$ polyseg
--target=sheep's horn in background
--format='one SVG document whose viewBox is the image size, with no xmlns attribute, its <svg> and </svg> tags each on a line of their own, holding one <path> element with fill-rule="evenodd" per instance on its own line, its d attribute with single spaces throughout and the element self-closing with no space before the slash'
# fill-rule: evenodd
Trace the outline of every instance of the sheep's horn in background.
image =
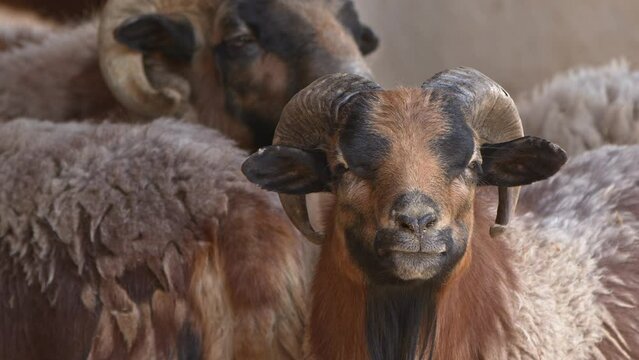
<svg viewBox="0 0 639 360">
<path fill-rule="evenodd" d="M 490 143 L 501 143 L 520 138 L 524 135 L 522 123 L 515 104 L 507 92 L 497 83 L 480 72 L 470 68 L 457 68 L 438 73 L 424 83 L 421 88 L 430 91 L 440 91 L 454 99 L 461 102 L 461 107 L 469 126 L 475 131 L 481 144 Z M 511 188 L 499 187 L 499 199 L 496 220 L 496 225 L 491 228 L 491 235 L 496 235 L 502 232 L 505 225 L 507 225 L 516 206 L 520 188 L 516 187 Z"/>
<path fill-rule="evenodd" d="M 341 126 L 345 116 L 340 116 L 340 108 L 347 103 L 354 97 L 362 93 L 380 90 L 380 86 L 374 82 L 355 74 L 332 74 L 320 78 L 296 94 L 285 107 L 275 132 L 273 144 L 293 147 L 309 151 L 318 150 L 324 151 L 328 158 L 337 146 L 331 143 L 333 136 Z M 287 214 L 296 227 L 312 242 L 318 244 L 323 241 L 324 235 L 314 230 L 310 222 L 308 215 L 305 195 L 280 195 L 281 202 Z"/>
<path fill-rule="evenodd" d="M 106 83 L 118 100 L 126 107 L 133 112 L 146 117 L 156 117 L 160 115 L 183 115 L 188 109 L 188 99 L 190 92 L 190 87 L 186 79 L 165 69 L 148 69 L 144 63 L 144 55 L 139 51 L 130 48 L 116 40 L 114 33 L 119 27 L 132 21 L 143 15 L 168 13 L 177 14 L 188 21 L 188 14 L 198 14 L 198 0 L 190 3 L 182 2 L 170 9 L 162 9 L 168 5 L 161 1 L 111 0 L 105 6 L 101 14 L 98 36 L 100 66 Z M 175 7 L 185 7 L 185 9 L 179 9 Z"/>
</svg>

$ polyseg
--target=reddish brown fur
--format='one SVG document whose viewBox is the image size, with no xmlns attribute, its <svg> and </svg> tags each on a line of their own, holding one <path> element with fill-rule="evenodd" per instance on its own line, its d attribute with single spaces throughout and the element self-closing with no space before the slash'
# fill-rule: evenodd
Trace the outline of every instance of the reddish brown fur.
<svg viewBox="0 0 639 360">
<path fill-rule="evenodd" d="M 281 291 L 287 287 L 286 273 L 296 268 L 301 269 L 301 245 L 288 225 L 286 217 L 283 213 L 273 211 L 269 212 L 263 211 L 270 205 L 265 201 L 256 200 L 254 194 L 230 192 L 230 200 L 227 206 L 231 208 L 243 208 L 242 212 L 235 212 L 220 224 L 220 253 L 224 261 L 224 271 L 230 291 L 230 296 L 233 306 L 237 310 L 242 310 L 246 308 L 269 307 L 279 302 L 282 296 Z M 298 254 L 291 258 L 291 252 Z"/>
<path fill-rule="evenodd" d="M 497 238 L 489 237 L 489 228 L 494 221 L 494 215 L 486 213 L 485 209 L 496 201 L 495 197 L 488 195 L 488 189 L 483 189 L 477 193 L 475 201 L 475 224 L 468 251 L 473 257 L 464 259 L 458 266 L 455 273 L 447 283 L 440 296 L 438 312 L 438 325 L 436 359 L 457 359 L 461 360 L 482 359 L 489 359 L 493 352 L 504 347 L 512 333 L 512 323 L 509 317 L 506 291 L 516 291 L 517 285 L 511 264 L 508 259 L 512 259 L 512 254 L 506 243 Z M 459 267 L 467 267 L 465 271 Z"/>
<path fill-rule="evenodd" d="M 354 360 L 368 360 L 368 353 L 365 337 L 365 291 L 364 274 L 353 263 L 345 249 L 345 239 L 339 235 L 327 239 L 327 243 L 323 246 L 318 263 L 316 268 L 312 291 L 312 306 L 309 333 L 311 352 L 317 359 Z M 324 218 L 329 222 L 327 229 L 334 229 L 332 213 L 336 210 L 329 207 Z"/>
</svg>

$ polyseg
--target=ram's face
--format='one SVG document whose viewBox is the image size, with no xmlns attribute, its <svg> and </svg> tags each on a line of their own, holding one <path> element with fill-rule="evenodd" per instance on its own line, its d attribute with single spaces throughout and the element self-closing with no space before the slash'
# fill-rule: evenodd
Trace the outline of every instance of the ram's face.
<svg viewBox="0 0 639 360">
<path fill-rule="evenodd" d="M 338 219 L 345 235 L 346 246 L 351 255 L 373 281 L 388 282 L 432 279 L 447 274 L 464 255 L 473 222 L 473 206 L 474 192 L 480 173 L 481 156 L 472 131 L 460 112 L 448 111 L 436 95 L 416 90 L 402 90 L 391 92 L 381 92 L 358 101 L 341 133 L 339 147 L 341 154 L 332 165 L 341 174 L 336 186 Z"/>
<path fill-rule="evenodd" d="M 333 74 L 318 80 L 294 97 L 286 107 L 274 141 L 276 145 L 265 147 L 244 162 L 242 169 L 249 180 L 265 189 L 285 194 L 282 203 L 292 221 L 307 238 L 317 243 L 331 243 L 326 249 L 335 256 L 348 255 L 371 282 L 400 284 L 424 281 L 445 281 L 453 269 L 461 269 L 473 229 L 475 188 L 479 185 L 499 186 L 497 223 L 506 224 L 511 209 L 510 188 L 524 185 L 550 177 L 566 162 L 566 154 L 561 148 L 543 139 L 522 136 L 521 121 L 512 100 L 504 90 L 484 75 L 472 69 L 456 69 L 440 73 L 427 81 L 421 89 L 384 90 L 373 82 L 352 74 Z M 331 191 L 336 200 L 325 238 L 312 228 L 307 212 L 304 194 Z"/>
</svg>

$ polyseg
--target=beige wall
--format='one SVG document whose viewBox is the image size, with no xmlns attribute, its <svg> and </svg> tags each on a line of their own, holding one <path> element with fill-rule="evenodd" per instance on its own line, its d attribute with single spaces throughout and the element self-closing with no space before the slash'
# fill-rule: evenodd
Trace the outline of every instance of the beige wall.
<svg viewBox="0 0 639 360">
<path fill-rule="evenodd" d="M 614 57 L 626 56 L 632 65 L 639 57 L 639 0 L 355 0 L 363 21 L 372 26 L 381 39 L 380 49 L 369 59 L 378 80 L 385 85 L 418 85 L 437 71 L 456 66 L 472 66 L 491 76 L 514 94 L 527 89 L 559 71 L 581 64 L 601 64 Z"/>
</svg>

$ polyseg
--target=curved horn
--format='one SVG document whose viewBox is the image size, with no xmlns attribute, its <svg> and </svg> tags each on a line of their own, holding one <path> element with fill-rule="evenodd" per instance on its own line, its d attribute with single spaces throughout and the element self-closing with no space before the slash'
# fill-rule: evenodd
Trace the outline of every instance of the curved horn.
<svg viewBox="0 0 639 360">
<path fill-rule="evenodd" d="M 339 112 L 341 107 L 359 93 L 380 90 L 380 86 L 374 82 L 354 74 L 332 74 L 320 78 L 295 95 L 284 108 L 274 136 L 273 144 L 294 147 L 306 150 L 321 150 L 329 154 L 334 149 L 330 149 L 330 138 L 341 126 Z M 280 200 L 285 211 L 298 230 L 304 234 L 307 239 L 314 243 L 319 244 L 323 241 L 324 235 L 314 230 L 310 222 L 308 214 L 305 195 L 290 195 L 280 194 Z"/>
<path fill-rule="evenodd" d="M 125 46 L 117 41 L 114 36 L 114 30 L 124 23 L 143 14 L 157 13 L 159 9 L 155 1 L 110 0 L 105 6 L 101 14 L 98 36 L 99 56 L 100 66 L 106 83 L 120 103 L 130 110 L 143 116 L 154 117 L 161 115 L 181 115 L 186 111 L 189 89 L 187 81 L 176 75 L 167 75 L 172 78 L 165 82 L 172 85 L 157 87 L 152 84 L 147 76 L 142 54 Z"/>
<path fill-rule="evenodd" d="M 497 83 L 480 72 L 469 68 L 457 68 L 438 73 L 421 86 L 426 90 L 438 90 L 453 95 L 462 102 L 462 108 L 468 124 L 476 133 L 479 138 L 480 143 L 497 143 L 506 142 L 524 136 L 522 123 L 514 102 L 507 92 Z M 504 226 L 508 224 L 511 215 L 514 211 L 519 193 L 519 187 L 512 188 L 500 187 L 496 224 L 491 230 L 491 234 L 495 235 L 502 231 Z"/>
</svg>

